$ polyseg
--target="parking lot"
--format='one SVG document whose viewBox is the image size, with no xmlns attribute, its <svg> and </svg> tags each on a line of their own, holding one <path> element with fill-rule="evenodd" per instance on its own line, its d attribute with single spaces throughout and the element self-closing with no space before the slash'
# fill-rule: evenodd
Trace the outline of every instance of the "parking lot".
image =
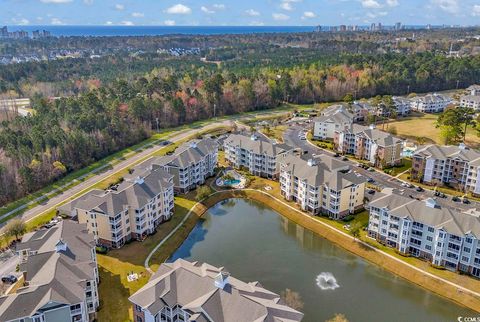
<svg viewBox="0 0 480 322">
<path fill-rule="evenodd" d="M 353 170 L 370 181 L 369 183 L 379 189 L 388 188 L 394 189 L 398 192 L 419 200 L 423 200 L 429 198 L 434 198 L 440 206 L 455 209 L 462 211 L 468 210 L 473 208 L 480 209 L 480 203 L 472 200 L 467 201 L 470 203 L 463 203 L 461 199 L 453 197 L 449 195 L 435 195 L 435 190 L 426 189 L 418 192 L 416 186 L 406 185 L 403 181 L 371 168 L 368 170 L 358 166 L 358 162 L 347 159 L 342 159 L 346 162 L 349 163 Z M 300 148 L 305 151 L 311 154 L 326 154 L 331 156 L 335 156 L 334 152 L 322 149 L 308 142 L 304 137 L 303 133 L 309 130 L 311 125 L 306 123 L 300 124 L 290 124 L 290 127 L 284 132 L 284 139 L 285 143 L 291 146 Z M 366 197 L 371 198 L 374 194 L 367 194 Z"/>
</svg>

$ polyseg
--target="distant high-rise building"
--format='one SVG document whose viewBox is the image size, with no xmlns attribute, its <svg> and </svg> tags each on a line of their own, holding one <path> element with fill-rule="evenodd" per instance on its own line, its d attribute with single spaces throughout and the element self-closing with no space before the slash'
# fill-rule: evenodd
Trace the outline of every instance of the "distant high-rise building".
<svg viewBox="0 0 480 322">
<path fill-rule="evenodd" d="M 372 23 L 370 29 L 371 31 L 375 31 L 376 30 L 376 26 L 375 23 Z"/>
<path fill-rule="evenodd" d="M 7 38 L 8 36 L 8 30 L 7 26 L 3 26 L 5 27 L 0 28 L 0 37 L 3 38 Z"/>
<path fill-rule="evenodd" d="M 383 28 L 382 24 L 380 23 L 378 23 L 377 31 L 378 30 L 382 30 Z"/>
<path fill-rule="evenodd" d="M 346 31 L 347 29 L 346 25 L 340 25 L 340 31 Z"/>
<path fill-rule="evenodd" d="M 402 29 L 402 25 L 401 22 L 397 22 L 395 25 L 395 30 L 401 30 Z"/>
</svg>

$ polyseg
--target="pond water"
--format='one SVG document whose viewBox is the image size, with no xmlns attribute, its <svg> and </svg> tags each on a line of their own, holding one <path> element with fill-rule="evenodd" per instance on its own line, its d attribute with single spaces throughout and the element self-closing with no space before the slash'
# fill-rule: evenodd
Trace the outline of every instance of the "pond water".
<svg viewBox="0 0 480 322">
<path fill-rule="evenodd" d="M 180 258 L 192 261 L 207 262 L 216 266 L 224 266 L 233 276 L 247 282 L 258 281 L 267 289 L 279 293 L 288 288 L 300 294 L 304 305 L 301 311 L 305 314 L 304 321 L 325 321 L 340 312 L 350 321 L 457 321 L 458 316 L 477 316 L 480 315 L 432 293 L 386 271 L 345 250 L 314 233 L 286 219 L 271 209 L 254 201 L 239 199 L 229 199 L 216 205 L 209 210 L 181 246 L 173 255 L 170 261 Z"/>
</svg>

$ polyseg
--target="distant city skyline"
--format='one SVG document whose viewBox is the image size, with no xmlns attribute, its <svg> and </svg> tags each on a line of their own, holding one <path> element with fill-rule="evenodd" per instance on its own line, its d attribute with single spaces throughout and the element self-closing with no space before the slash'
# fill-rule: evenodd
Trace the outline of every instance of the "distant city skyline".
<svg viewBox="0 0 480 322">
<path fill-rule="evenodd" d="M 163 1 L 145 0 L 140 1 L 124 0 L 4 0 L 0 14 L 0 24 L 7 25 L 121 25 L 130 26 L 136 25 L 195 26 L 262 26 L 304 26 L 327 25 L 368 25 L 375 22 L 390 25 L 400 22 L 405 25 L 478 25 L 480 20 L 480 0 L 262 0 L 258 1 L 246 0 L 241 2 L 232 0 L 167 0 Z"/>
</svg>

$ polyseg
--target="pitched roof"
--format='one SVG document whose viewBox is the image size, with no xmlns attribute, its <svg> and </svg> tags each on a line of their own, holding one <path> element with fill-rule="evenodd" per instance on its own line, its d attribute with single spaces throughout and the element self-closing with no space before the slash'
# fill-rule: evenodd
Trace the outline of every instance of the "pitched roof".
<svg viewBox="0 0 480 322">
<path fill-rule="evenodd" d="M 92 257 L 92 250 L 95 246 L 93 235 L 89 234 L 85 225 L 71 221 L 65 220 L 50 229 L 42 229 L 25 235 L 22 240 L 17 246 L 17 252 L 26 249 L 39 252 L 34 255 L 29 255 L 27 262 L 21 265 L 21 270 L 25 272 L 28 286 L 19 288 L 15 293 L 0 297 L 0 321 L 8 321 L 34 315 L 37 311 L 50 302 L 69 305 L 76 304 L 85 301 L 85 292 L 86 280 L 94 280 L 96 264 Z M 56 250 L 55 246 L 60 239 L 67 245 L 66 250 Z"/>
<path fill-rule="evenodd" d="M 357 135 L 362 135 L 369 139 L 373 141 L 377 144 L 384 147 L 389 146 L 395 145 L 402 142 L 402 140 L 394 136 L 389 133 L 373 128 L 367 126 L 363 126 L 358 124 L 353 124 L 350 126 L 338 131 L 342 133 L 342 131 Z"/>
<path fill-rule="evenodd" d="M 438 229 L 443 229 L 449 233 L 459 236 L 463 236 L 470 234 L 474 236 L 478 239 L 480 238 L 480 218 L 478 213 L 474 212 L 470 213 L 462 212 L 453 209 L 436 207 L 428 207 L 426 201 L 421 201 L 393 193 L 382 194 L 381 194 L 370 203 L 370 206 L 381 208 L 388 208 L 390 213 L 401 218 L 407 218 L 413 221 L 425 224 Z"/>
<path fill-rule="evenodd" d="M 293 150 L 293 148 L 285 144 L 278 144 L 263 139 L 259 139 L 255 136 L 249 136 L 242 134 L 231 134 L 224 142 L 224 144 L 236 146 L 251 151 L 256 154 L 265 154 L 269 156 L 274 157 L 282 153 Z"/>
<path fill-rule="evenodd" d="M 445 95 L 434 93 L 435 94 L 430 94 L 423 96 L 416 97 L 412 98 L 413 103 L 414 102 L 433 103 L 440 103 L 442 102 L 447 103 L 451 102 L 451 98 Z"/>
<path fill-rule="evenodd" d="M 246 283 L 231 276 L 227 279 L 226 285 L 222 288 L 215 284 L 216 277 L 220 274 L 225 272 L 223 268 L 219 268 L 205 263 L 191 262 L 179 259 L 172 263 L 163 263 L 147 284 L 129 298 L 129 300 L 154 314 L 158 313 L 163 307 L 168 306 L 172 307 L 176 304 L 181 305 L 183 309 L 194 315 L 201 316 L 205 321 L 210 321 L 209 317 L 214 321 L 237 321 L 241 315 L 243 321 L 301 321 L 303 314 L 285 305 L 278 295 L 265 289 L 257 282 Z"/>
<path fill-rule="evenodd" d="M 152 170 L 144 169 L 134 169 L 133 173 L 125 176 L 123 182 L 117 186 L 117 190 L 111 190 L 105 191 L 96 189 L 91 191 L 67 204 L 59 207 L 59 210 L 69 213 L 71 210 L 76 208 L 90 211 L 91 210 L 112 216 L 116 215 L 125 210 L 127 206 L 137 209 L 141 208 L 147 204 L 153 197 L 166 190 L 173 187 L 172 175 L 161 169 Z"/>
<path fill-rule="evenodd" d="M 317 187 L 326 184 L 331 188 L 338 191 L 352 185 L 356 185 L 366 182 L 363 178 L 357 176 L 353 173 L 349 173 L 350 167 L 347 163 L 326 155 L 321 155 L 309 158 L 305 155 L 301 157 L 288 154 L 279 161 L 284 166 L 282 169 L 292 173 L 295 176 L 302 180 L 305 180 L 309 185 Z"/>
<path fill-rule="evenodd" d="M 326 109 L 322 111 L 321 115 L 313 119 L 314 122 L 321 122 L 344 123 L 348 122 L 352 123 L 353 121 L 353 115 L 342 105 L 334 105 L 330 106 Z"/>
<path fill-rule="evenodd" d="M 463 101 L 465 101 L 464 100 L 469 102 L 480 103 L 480 96 L 478 95 L 463 95 L 465 96 L 461 96 L 460 100 Z"/>
<path fill-rule="evenodd" d="M 444 160 L 448 158 L 457 159 L 468 162 L 480 163 L 480 153 L 475 150 L 462 146 L 442 146 L 434 144 L 423 146 L 416 150 L 413 156 L 415 157 L 432 158 L 437 159 Z"/>
</svg>

